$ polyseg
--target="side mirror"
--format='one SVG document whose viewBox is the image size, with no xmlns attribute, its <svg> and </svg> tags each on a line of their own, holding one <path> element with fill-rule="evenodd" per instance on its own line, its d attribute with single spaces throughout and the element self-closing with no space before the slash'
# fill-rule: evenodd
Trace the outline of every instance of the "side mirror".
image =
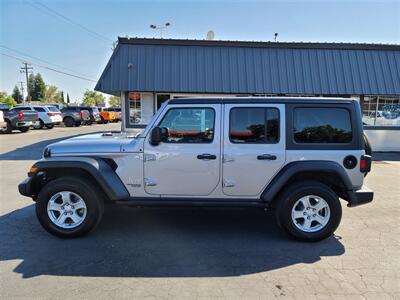
<svg viewBox="0 0 400 300">
<path fill-rule="evenodd" d="M 150 143 L 154 146 L 158 145 L 168 137 L 168 129 L 164 127 L 154 127 L 151 132 Z"/>
</svg>

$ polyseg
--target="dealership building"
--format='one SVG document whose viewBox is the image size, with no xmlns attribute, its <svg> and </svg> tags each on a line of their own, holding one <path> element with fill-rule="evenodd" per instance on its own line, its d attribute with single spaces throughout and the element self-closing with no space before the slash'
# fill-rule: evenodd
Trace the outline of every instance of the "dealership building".
<svg viewBox="0 0 400 300">
<path fill-rule="evenodd" d="M 171 98 L 196 97 L 305 96 L 310 97 L 352 97 L 358 100 L 362 108 L 365 131 L 369 137 L 374 149 L 380 151 L 400 151 L 400 45 L 333 43 L 305 43 L 187 40 L 163 39 L 119 38 L 118 43 L 97 84 L 95 90 L 106 93 L 121 96 L 123 116 L 123 130 L 145 126 L 160 107 L 163 102 Z"/>
</svg>

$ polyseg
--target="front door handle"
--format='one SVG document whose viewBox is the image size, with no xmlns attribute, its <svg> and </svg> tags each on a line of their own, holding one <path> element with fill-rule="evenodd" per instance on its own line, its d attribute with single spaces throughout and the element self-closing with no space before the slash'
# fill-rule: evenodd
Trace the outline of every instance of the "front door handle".
<svg viewBox="0 0 400 300">
<path fill-rule="evenodd" d="M 218 157 L 216 155 L 208 154 L 209 153 L 205 153 L 203 154 L 197 155 L 197 159 L 208 160 L 214 160 Z"/>
<path fill-rule="evenodd" d="M 261 154 L 263 155 L 258 155 L 257 158 L 259 160 L 275 160 L 278 158 L 274 155 L 268 154 Z"/>
</svg>

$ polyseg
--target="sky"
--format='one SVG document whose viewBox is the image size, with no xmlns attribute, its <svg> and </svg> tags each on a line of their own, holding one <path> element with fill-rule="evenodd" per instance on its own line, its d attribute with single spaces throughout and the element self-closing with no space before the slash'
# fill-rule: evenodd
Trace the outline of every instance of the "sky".
<svg viewBox="0 0 400 300">
<path fill-rule="evenodd" d="M 32 63 L 33 71 L 41 73 L 46 83 L 55 85 L 66 94 L 70 95 L 71 101 L 81 101 L 85 89 L 93 89 L 112 53 L 112 43 L 120 36 L 155 38 L 160 36 L 159 32 L 150 28 L 150 24 L 161 25 L 170 22 L 171 26 L 163 32 L 163 38 L 196 39 L 205 39 L 208 31 L 213 29 L 216 40 L 241 40 L 268 41 L 273 39 L 276 31 L 280 42 L 343 42 L 400 44 L 400 0 L 373 1 L 347 0 L 326 1 L 322 0 L 304 1 L 187 1 L 67 0 L 0 0 L 0 91 L 11 93 L 15 84 L 25 80 L 24 74 L 20 73 L 21 59 Z M 92 80 L 91 81 L 54 72 L 48 68 Z"/>
</svg>

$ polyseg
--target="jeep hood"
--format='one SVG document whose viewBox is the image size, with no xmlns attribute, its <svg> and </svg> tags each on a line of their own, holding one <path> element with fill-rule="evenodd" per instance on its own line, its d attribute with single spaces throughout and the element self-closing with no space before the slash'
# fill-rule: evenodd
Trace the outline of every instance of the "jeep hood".
<svg viewBox="0 0 400 300">
<path fill-rule="evenodd" d="M 120 153 L 124 148 L 134 149 L 137 142 L 136 138 L 123 133 L 100 133 L 96 134 L 90 134 L 71 138 L 46 146 L 51 150 L 51 155 L 64 154 L 97 153 Z"/>
</svg>

